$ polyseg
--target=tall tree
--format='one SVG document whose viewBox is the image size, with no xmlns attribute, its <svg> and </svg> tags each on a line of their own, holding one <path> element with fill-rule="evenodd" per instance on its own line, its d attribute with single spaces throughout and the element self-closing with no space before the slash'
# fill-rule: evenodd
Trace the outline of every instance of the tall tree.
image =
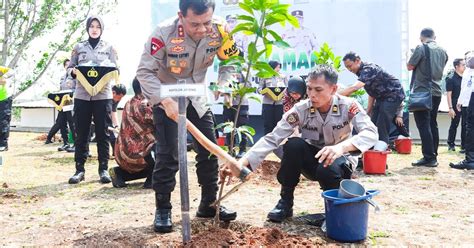
<svg viewBox="0 0 474 248">
<path fill-rule="evenodd" d="M 0 35 L 1 48 L 0 59 L 0 65 L 6 65 L 11 68 L 15 68 L 22 60 L 37 61 L 36 66 L 30 73 L 27 80 L 21 83 L 14 97 L 22 92 L 37 82 L 44 73 L 59 51 L 70 51 L 71 47 L 84 33 L 83 23 L 91 12 L 102 15 L 114 9 L 118 0 L 0 0 Z M 48 42 L 48 50 L 40 54 L 30 54 L 26 55 L 25 52 L 36 39 L 46 39 Z M 62 36 L 50 35 L 51 32 L 61 30 Z"/>
</svg>

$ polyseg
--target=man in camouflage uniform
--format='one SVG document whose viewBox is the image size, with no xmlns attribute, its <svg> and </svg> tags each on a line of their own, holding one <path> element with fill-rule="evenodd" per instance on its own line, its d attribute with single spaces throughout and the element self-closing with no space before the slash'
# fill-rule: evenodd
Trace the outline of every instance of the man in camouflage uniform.
<svg viewBox="0 0 474 248">
<path fill-rule="evenodd" d="M 188 0 L 180 0 L 179 5 L 180 9 L 178 16 L 159 24 L 147 41 L 137 72 L 137 77 L 141 84 L 144 95 L 149 99 L 149 103 L 154 106 L 153 110 L 156 133 L 156 162 L 153 174 L 153 187 L 155 191 L 156 205 L 154 228 L 157 232 L 172 232 L 170 193 L 174 190 L 176 183 L 175 176 L 178 170 L 177 127 L 178 106 L 176 98 L 161 98 L 160 92 L 162 84 L 176 84 L 178 80 L 186 80 L 187 84 L 206 83 L 205 75 L 208 67 L 212 65 L 216 55 L 222 60 L 240 53 L 232 39 L 228 39 L 223 43 L 229 32 L 227 25 L 222 18 L 213 17 L 215 3 L 211 0 L 192 1 Z M 199 144 L 196 144 L 197 151 L 196 162 L 198 181 L 201 187 L 201 200 L 196 216 L 210 218 L 218 212 L 221 220 L 229 221 L 236 219 L 236 212 L 221 207 L 218 211 L 209 205 L 216 200 L 218 172 L 217 158 Z M 206 97 L 187 97 L 187 118 L 209 139 L 215 143 L 215 139 L 213 116 L 208 106 Z M 219 70 L 218 84 L 230 83 L 232 68 L 221 66 Z"/>
<path fill-rule="evenodd" d="M 314 181 L 318 181 L 323 190 L 338 188 L 341 180 L 351 178 L 352 170 L 357 161 L 356 157 L 350 156 L 349 152 L 364 152 L 373 146 L 378 138 L 377 129 L 360 105 L 353 99 L 337 95 L 337 73 L 332 67 L 325 65 L 318 65 L 308 74 L 307 93 L 309 98 L 298 103 L 285 114 L 273 131 L 259 140 L 237 164 L 227 163 L 221 171 L 221 177 L 223 181 L 227 175 L 238 176 L 242 179 L 246 178 L 245 168 L 256 169 L 268 154 L 279 146 L 282 141 L 293 133 L 295 127 L 300 129 L 301 137 L 291 137 L 283 146 L 283 156 L 277 178 L 281 186 L 281 198 L 276 206 L 267 216 L 271 221 L 280 222 L 293 215 L 293 208 L 294 191 L 302 174 L 307 178 Z M 358 131 L 358 135 L 352 136 L 353 127 Z"/>
</svg>

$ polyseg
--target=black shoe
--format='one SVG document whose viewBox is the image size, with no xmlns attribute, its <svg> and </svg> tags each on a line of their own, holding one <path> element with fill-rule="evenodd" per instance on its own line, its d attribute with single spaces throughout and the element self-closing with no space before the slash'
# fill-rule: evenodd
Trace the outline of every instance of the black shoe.
<svg viewBox="0 0 474 248">
<path fill-rule="evenodd" d="M 150 177 L 148 177 L 144 183 L 143 188 L 146 189 L 152 189 L 152 178 Z"/>
<path fill-rule="evenodd" d="M 455 146 L 451 145 L 448 145 L 448 151 L 455 151 Z"/>
<path fill-rule="evenodd" d="M 216 212 L 215 208 L 208 206 L 212 203 L 206 204 L 201 202 L 196 213 L 197 218 L 198 217 L 207 218 L 211 218 L 215 217 Z M 219 219 L 222 221 L 231 221 L 236 219 L 237 215 L 238 214 L 234 211 L 230 210 L 223 206 L 220 206 L 219 211 Z"/>
<path fill-rule="evenodd" d="M 43 144 L 50 144 L 54 142 L 50 139 L 46 139 L 45 143 Z"/>
<path fill-rule="evenodd" d="M 293 211 L 292 206 L 282 199 L 281 198 L 275 207 L 275 208 L 270 211 L 267 216 L 267 217 L 270 221 L 277 222 L 281 222 L 287 218 L 292 217 L 293 215 Z"/>
<path fill-rule="evenodd" d="M 75 146 L 74 145 L 70 146 L 64 150 L 67 151 L 69 153 L 74 153 L 75 151 Z"/>
<path fill-rule="evenodd" d="M 108 170 L 100 170 L 99 173 L 100 180 L 99 181 L 104 184 L 109 183 L 112 181 L 108 172 L 106 171 Z"/>
<path fill-rule="evenodd" d="M 172 230 L 171 209 L 157 209 L 155 213 L 155 217 L 153 225 L 154 225 L 154 230 L 155 232 L 164 233 L 168 233 L 172 231 Z"/>
<path fill-rule="evenodd" d="M 237 160 L 238 159 L 242 158 L 245 154 L 245 151 L 239 151 L 239 152 L 236 156 Z"/>
<path fill-rule="evenodd" d="M 81 171 L 76 171 L 76 173 L 69 179 L 68 183 L 71 184 L 77 184 L 82 181 L 85 180 L 85 172 Z"/>
<path fill-rule="evenodd" d="M 117 173 L 116 169 L 120 167 L 111 167 L 113 168 L 109 168 L 108 172 L 109 172 L 113 187 L 118 188 L 122 188 L 127 186 L 126 182 L 125 182 L 120 174 L 121 173 Z"/>
<path fill-rule="evenodd" d="M 474 170 L 474 161 L 470 161 L 464 160 L 460 162 L 455 164 L 454 163 L 450 163 L 449 165 L 451 168 L 464 170 L 465 169 L 470 170 Z"/>
<path fill-rule="evenodd" d="M 8 151 L 8 146 L 0 146 L 0 152 Z"/>
<path fill-rule="evenodd" d="M 412 166 L 418 166 L 433 167 L 437 167 L 438 165 L 438 163 L 436 159 L 430 160 L 428 160 L 424 158 L 421 159 L 417 161 L 413 162 L 412 161 Z"/>
<path fill-rule="evenodd" d="M 63 145 L 56 150 L 60 151 L 65 151 L 69 148 L 70 148 L 69 144 L 65 144 Z"/>
</svg>

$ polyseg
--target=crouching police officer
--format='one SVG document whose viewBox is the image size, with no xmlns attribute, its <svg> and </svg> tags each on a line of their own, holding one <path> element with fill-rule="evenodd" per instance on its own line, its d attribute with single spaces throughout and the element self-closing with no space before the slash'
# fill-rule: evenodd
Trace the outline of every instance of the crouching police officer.
<svg viewBox="0 0 474 248">
<path fill-rule="evenodd" d="M 291 135 L 296 126 L 300 129 L 301 137 L 290 138 L 283 146 L 283 156 L 277 178 L 281 186 L 281 198 L 275 208 L 268 213 L 268 218 L 272 221 L 280 222 L 293 215 L 293 208 L 294 191 L 302 174 L 307 178 L 314 181 L 318 181 L 323 190 L 338 188 L 340 181 L 351 177 L 353 167 L 356 163 L 357 159 L 349 155 L 349 152 L 364 152 L 373 146 L 378 140 L 377 129 L 361 106 L 353 99 L 337 95 L 337 73 L 332 67 L 325 65 L 318 65 L 308 74 L 307 93 L 309 98 L 298 103 L 285 114 L 273 131 L 259 140 L 237 164 L 227 163 L 221 170 L 220 176 L 223 181 L 226 176 L 238 176 L 243 180 L 248 172 L 247 166 L 254 170 L 258 167 L 268 153 L 274 150 L 283 140 Z M 358 131 L 358 135 L 352 136 L 353 127 Z"/>
<path fill-rule="evenodd" d="M 211 0 L 192 1 L 188 0 L 180 0 L 178 17 L 159 24 L 147 42 L 137 71 L 137 77 L 140 82 L 143 93 L 154 107 L 153 112 L 156 140 L 156 162 L 153 173 L 153 188 L 155 192 L 156 208 L 154 224 L 154 231 L 163 233 L 172 231 L 170 194 L 174 190 L 176 183 L 175 176 L 178 170 L 177 126 L 178 106 L 176 99 L 160 97 L 160 92 L 162 84 L 176 84 L 179 79 L 186 80 L 186 84 L 205 83 L 207 68 L 212 65 L 216 54 L 221 60 L 240 53 L 232 39 L 224 39 L 229 34 L 224 20 L 213 16 L 215 2 Z M 217 158 L 209 153 L 204 147 L 196 143 L 197 152 L 196 161 L 196 171 L 201 190 L 201 201 L 196 214 L 199 217 L 213 218 L 217 212 L 222 220 L 226 221 L 235 220 L 237 213 L 221 206 L 218 210 L 209 206 L 216 199 L 218 174 L 218 167 Z M 207 105 L 207 99 L 203 97 L 187 97 L 187 118 L 209 139 L 215 143 L 214 123 L 212 113 Z M 229 84 L 234 68 L 227 68 L 222 65 L 219 69 L 219 84 Z"/>
</svg>

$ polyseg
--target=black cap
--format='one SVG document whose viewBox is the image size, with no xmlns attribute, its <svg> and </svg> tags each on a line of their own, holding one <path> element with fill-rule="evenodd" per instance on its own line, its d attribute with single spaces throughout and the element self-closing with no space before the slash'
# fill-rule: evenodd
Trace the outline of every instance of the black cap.
<svg viewBox="0 0 474 248">
<path fill-rule="evenodd" d="M 306 84 L 304 80 L 299 76 L 294 76 L 290 78 L 288 82 L 288 85 L 287 89 L 288 93 L 298 93 L 302 96 L 304 96 L 306 93 Z"/>
<path fill-rule="evenodd" d="M 292 15 L 296 17 L 303 17 L 303 11 L 301 10 L 295 10 L 291 12 L 291 16 Z"/>
</svg>

